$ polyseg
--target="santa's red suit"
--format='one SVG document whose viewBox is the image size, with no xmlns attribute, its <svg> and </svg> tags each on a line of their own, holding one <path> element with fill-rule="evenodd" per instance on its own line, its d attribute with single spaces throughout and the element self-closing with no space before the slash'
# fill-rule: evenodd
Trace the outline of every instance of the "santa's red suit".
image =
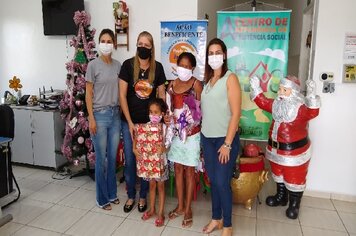
<svg viewBox="0 0 356 236">
<path fill-rule="evenodd" d="M 286 212 L 287 217 L 295 220 L 298 216 L 301 198 L 305 189 L 306 177 L 311 156 L 311 144 L 308 135 L 308 121 L 319 115 L 320 101 L 320 97 L 315 95 L 315 81 L 307 81 L 308 94 L 306 98 L 300 94 L 300 82 L 296 77 L 290 76 L 281 80 L 277 99 L 268 99 L 263 95 L 259 80 L 256 76 L 250 79 L 251 89 L 251 99 L 262 109 L 272 114 L 273 120 L 269 132 L 269 139 L 266 151 L 266 158 L 270 161 L 273 179 L 277 184 L 277 191 L 276 195 L 267 197 L 266 204 L 270 206 L 284 206 L 289 202 L 289 206 Z"/>
<path fill-rule="evenodd" d="M 266 152 L 266 157 L 270 162 L 274 180 L 278 183 L 284 183 L 288 190 L 297 192 L 305 189 L 306 176 L 311 155 L 310 151 L 310 141 L 308 138 L 308 121 L 316 117 L 319 113 L 319 108 L 309 108 L 304 104 L 300 103 L 295 106 L 293 111 L 289 111 L 296 113 L 291 115 L 292 116 L 290 120 L 273 120 L 269 132 L 269 140 Z M 261 92 L 254 100 L 258 107 L 268 112 L 272 113 L 273 104 L 276 100 L 266 98 Z"/>
</svg>

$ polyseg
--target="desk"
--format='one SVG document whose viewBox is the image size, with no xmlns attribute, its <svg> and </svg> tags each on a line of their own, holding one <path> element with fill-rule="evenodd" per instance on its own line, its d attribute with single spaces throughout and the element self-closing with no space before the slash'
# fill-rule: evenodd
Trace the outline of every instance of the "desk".
<svg viewBox="0 0 356 236">
<path fill-rule="evenodd" d="M 2 211 L 0 206 L 0 227 L 5 224 L 12 220 L 12 215 L 10 214 L 3 216 Z M 0 146 L 8 146 L 9 144 L 12 140 L 11 138 L 1 137 L 0 138 Z M 7 163 L 8 159 L 6 156 L 6 165 L 7 167 Z M 12 177 L 11 180 L 12 182 Z"/>
</svg>

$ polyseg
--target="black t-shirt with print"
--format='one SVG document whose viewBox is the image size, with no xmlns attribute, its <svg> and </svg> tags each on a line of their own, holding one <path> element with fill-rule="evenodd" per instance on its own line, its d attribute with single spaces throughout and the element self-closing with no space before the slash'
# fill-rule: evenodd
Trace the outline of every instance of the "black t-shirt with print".
<svg viewBox="0 0 356 236">
<path fill-rule="evenodd" d="M 166 78 L 164 72 L 162 64 L 156 61 L 155 79 L 151 85 L 148 80 L 149 69 L 145 71 L 139 71 L 139 80 L 134 84 L 133 74 L 134 72 L 134 58 L 130 58 L 125 61 L 122 66 L 120 71 L 119 78 L 128 83 L 127 97 L 127 101 L 130 115 L 133 123 L 146 123 L 149 121 L 149 117 L 148 104 L 150 100 L 156 96 L 157 88 L 166 82 Z M 122 119 L 126 120 L 123 114 Z"/>
</svg>

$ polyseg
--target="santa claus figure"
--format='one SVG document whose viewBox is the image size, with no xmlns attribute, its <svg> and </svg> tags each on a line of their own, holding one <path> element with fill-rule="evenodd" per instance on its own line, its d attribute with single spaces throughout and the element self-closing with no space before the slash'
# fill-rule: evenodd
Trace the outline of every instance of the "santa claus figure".
<svg viewBox="0 0 356 236">
<path fill-rule="evenodd" d="M 286 216 L 291 219 L 297 219 L 301 200 L 306 184 L 306 177 L 311 156 L 311 143 L 308 137 L 308 121 L 319 115 L 320 101 L 320 97 L 315 94 L 315 82 L 311 80 L 307 80 L 307 95 L 305 98 L 300 92 L 300 81 L 292 75 L 282 79 L 279 87 L 277 99 L 268 99 L 263 95 L 259 80 L 256 76 L 250 79 L 251 91 L 251 99 L 262 109 L 272 114 L 273 120 L 269 132 L 269 136 L 268 145 L 266 149 L 266 158 L 270 161 L 272 176 L 277 185 L 277 193 L 273 196 L 267 197 L 266 204 L 270 206 L 286 206 L 289 200 L 289 206 L 286 211 Z"/>
</svg>

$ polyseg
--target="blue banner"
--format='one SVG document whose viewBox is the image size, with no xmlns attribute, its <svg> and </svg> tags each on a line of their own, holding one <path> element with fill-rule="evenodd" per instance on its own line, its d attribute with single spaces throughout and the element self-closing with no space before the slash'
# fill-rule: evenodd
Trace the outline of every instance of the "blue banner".
<svg viewBox="0 0 356 236">
<path fill-rule="evenodd" d="M 177 78 L 176 68 L 176 64 L 178 56 L 183 52 L 191 52 L 196 58 L 197 62 L 197 66 L 194 71 L 194 75 L 197 79 L 202 80 L 204 79 L 205 60 L 205 56 L 207 35 L 207 21 L 206 20 L 202 21 L 169 21 L 161 22 L 161 62 L 165 70 L 165 74 L 168 80 L 173 80 Z"/>
</svg>

